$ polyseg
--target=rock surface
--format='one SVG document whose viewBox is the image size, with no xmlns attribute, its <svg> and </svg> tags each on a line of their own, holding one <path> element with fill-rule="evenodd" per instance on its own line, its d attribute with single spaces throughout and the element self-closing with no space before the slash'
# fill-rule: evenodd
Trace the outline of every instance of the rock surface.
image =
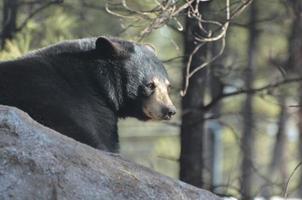
<svg viewBox="0 0 302 200">
<path fill-rule="evenodd" d="M 66 199 L 71 200 L 84 199 L 121 200 L 125 199 L 136 200 L 146 200 L 150 199 L 159 200 L 163 199 L 172 200 L 201 199 L 208 200 L 221 199 L 211 193 L 159 174 L 151 170 L 126 160 L 115 154 L 100 151 L 83 144 L 77 142 L 50 129 L 43 126 L 33 120 L 25 113 L 15 108 L 4 106 L 0 106 L 0 199 L 41 200 L 46 199 Z"/>
</svg>

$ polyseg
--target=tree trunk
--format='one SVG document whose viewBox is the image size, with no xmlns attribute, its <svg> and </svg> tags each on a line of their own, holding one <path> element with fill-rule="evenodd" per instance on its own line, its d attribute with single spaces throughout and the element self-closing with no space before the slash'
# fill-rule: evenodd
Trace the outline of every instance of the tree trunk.
<svg viewBox="0 0 302 200">
<path fill-rule="evenodd" d="M 2 24 L 1 43 L 1 48 L 3 49 L 5 45 L 6 40 L 11 39 L 12 39 L 16 31 L 17 18 L 18 4 L 18 0 L 3 0 L 3 19 Z"/>
<path fill-rule="evenodd" d="M 299 119 L 298 123 L 299 137 L 299 149 L 298 147 L 299 155 L 299 162 L 302 162 L 302 109 L 300 108 L 298 112 L 298 121 Z M 302 173 L 300 168 L 300 179 L 298 187 L 298 197 L 301 198 L 302 198 Z M 302 105 L 302 95 L 300 98 L 300 105 Z M 300 85 L 300 93 L 302 93 L 302 85 Z"/>
<path fill-rule="evenodd" d="M 208 126 L 208 130 L 207 134 L 209 135 L 209 143 L 208 141 L 209 146 L 208 150 L 210 150 L 210 154 L 208 154 L 210 177 L 211 178 L 210 183 L 210 189 L 215 193 L 223 193 L 222 188 L 216 187 L 222 184 L 223 160 L 223 150 L 222 131 L 221 126 L 218 120 L 211 120 L 207 122 Z M 223 90 L 223 85 L 216 73 L 216 69 L 223 69 L 221 58 L 220 58 L 209 67 L 209 86 L 212 100 L 222 95 Z M 218 118 L 221 112 L 221 105 L 218 101 L 217 105 L 216 103 L 211 110 L 211 115 Z M 220 49 L 217 43 L 211 43 L 211 52 L 212 56 L 217 55 Z"/>
<path fill-rule="evenodd" d="M 290 69 L 299 74 L 301 74 L 302 72 L 301 65 L 302 67 L 302 39 L 301 35 L 302 31 L 302 1 L 300 0 L 290 0 L 291 5 L 294 13 L 294 17 L 292 27 L 291 34 L 289 40 L 289 58 L 288 65 L 289 69 Z M 302 108 L 300 108 L 298 112 L 298 120 L 299 140 L 299 161 L 302 161 Z M 299 195 L 302 199 L 302 172 L 300 176 L 301 176 L 298 190 Z M 299 96 L 299 104 L 301 107 L 302 103 L 302 84 L 300 84 Z"/>
<path fill-rule="evenodd" d="M 248 200 L 252 200 L 252 190 L 253 186 L 252 182 L 253 176 L 253 171 L 254 147 L 255 136 L 254 129 L 253 102 L 253 94 L 248 93 L 245 100 L 243 110 L 243 134 L 241 144 L 243 154 L 243 158 L 241 168 L 241 191 L 242 199 Z M 256 48 L 257 40 L 258 36 L 256 26 L 256 20 L 257 14 L 256 1 L 254 1 L 251 6 L 250 11 L 250 22 L 249 33 L 248 56 L 248 62 L 246 71 L 245 76 L 245 85 L 247 89 L 252 88 L 254 77 L 255 64 Z"/>
<path fill-rule="evenodd" d="M 278 130 L 276 136 L 276 140 L 273 152 L 273 155 L 272 160 L 270 166 L 270 171 L 268 171 L 272 174 L 279 170 L 280 174 L 284 181 L 286 180 L 286 174 L 287 176 L 286 169 L 286 163 L 284 152 L 285 154 L 286 142 L 286 124 L 288 116 L 286 102 L 286 96 L 284 95 L 285 96 L 281 96 L 279 100 L 279 104 L 281 105 L 278 123 Z"/>
<path fill-rule="evenodd" d="M 186 94 L 182 100 L 182 111 L 181 140 L 180 167 L 180 179 L 198 187 L 203 187 L 203 170 L 204 166 L 203 159 L 203 140 L 204 126 L 203 113 L 197 109 L 203 102 L 206 84 L 206 67 L 195 74 L 195 75 L 190 78 L 190 83 Z M 185 57 L 184 62 L 186 66 L 190 55 L 197 45 L 194 42 L 194 35 L 198 32 L 200 35 L 197 19 L 187 17 L 184 37 Z M 191 62 L 191 70 L 198 66 L 204 62 L 207 50 L 207 45 L 205 45 L 197 51 Z M 208 3 L 200 3 L 199 13 L 207 8 Z M 184 68 L 184 76 L 186 74 Z"/>
<path fill-rule="evenodd" d="M 278 128 L 276 136 L 276 139 L 272 153 L 272 159 L 270 163 L 268 168 L 268 172 L 269 176 L 267 178 L 269 181 L 264 185 L 262 193 L 262 196 L 268 199 L 272 196 L 271 187 L 271 182 L 277 181 L 273 179 L 277 175 L 279 178 L 281 174 L 282 180 L 286 180 L 286 164 L 284 152 L 285 152 L 286 138 L 286 129 L 287 113 L 286 98 L 285 94 L 279 97 L 280 110 L 278 122 Z M 278 174 L 275 173 L 280 173 Z"/>
</svg>

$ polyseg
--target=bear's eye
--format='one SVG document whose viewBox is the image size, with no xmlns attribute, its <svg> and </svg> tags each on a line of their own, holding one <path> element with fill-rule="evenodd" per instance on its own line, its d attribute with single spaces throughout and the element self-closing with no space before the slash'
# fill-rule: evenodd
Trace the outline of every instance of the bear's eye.
<svg viewBox="0 0 302 200">
<path fill-rule="evenodd" d="M 154 83 L 152 82 L 150 83 L 148 83 L 147 86 L 149 89 L 153 91 L 153 89 L 154 91 L 156 87 Z"/>
</svg>

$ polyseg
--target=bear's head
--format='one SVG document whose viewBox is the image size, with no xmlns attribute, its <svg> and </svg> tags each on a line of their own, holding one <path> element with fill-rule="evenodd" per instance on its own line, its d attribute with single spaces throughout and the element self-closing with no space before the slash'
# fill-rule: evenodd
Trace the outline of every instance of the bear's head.
<svg viewBox="0 0 302 200">
<path fill-rule="evenodd" d="M 111 83 L 106 83 L 110 97 L 120 117 L 125 117 L 130 116 L 135 117 L 141 120 L 169 120 L 176 113 L 176 109 L 171 100 L 169 94 L 170 84 L 167 73 L 161 61 L 155 56 L 154 49 L 149 45 L 144 45 L 121 40 L 103 37 L 99 37 L 96 41 L 96 50 L 102 55 L 102 59 L 106 61 L 107 68 L 111 71 Z"/>
</svg>

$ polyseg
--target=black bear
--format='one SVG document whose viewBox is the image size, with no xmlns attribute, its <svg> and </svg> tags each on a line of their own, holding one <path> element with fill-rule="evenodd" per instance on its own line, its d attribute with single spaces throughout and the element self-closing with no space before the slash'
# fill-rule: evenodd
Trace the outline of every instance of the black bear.
<svg viewBox="0 0 302 200">
<path fill-rule="evenodd" d="M 118 151 L 117 121 L 119 117 L 135 117 L 141 120 L 168 120 L 175 114 L 176 110 L 170 99 L 168 92 L 170 86 L 167 73 L 162 64 L 149 46 L 113 38 L 103 37 L 67 41 L 31 52 L 19 59 L 0 63 L 0 104 L 14 106 L 26 112 L 37 121 L 63 134 L 96 148 L 113 152 Z"/>
</svg>

